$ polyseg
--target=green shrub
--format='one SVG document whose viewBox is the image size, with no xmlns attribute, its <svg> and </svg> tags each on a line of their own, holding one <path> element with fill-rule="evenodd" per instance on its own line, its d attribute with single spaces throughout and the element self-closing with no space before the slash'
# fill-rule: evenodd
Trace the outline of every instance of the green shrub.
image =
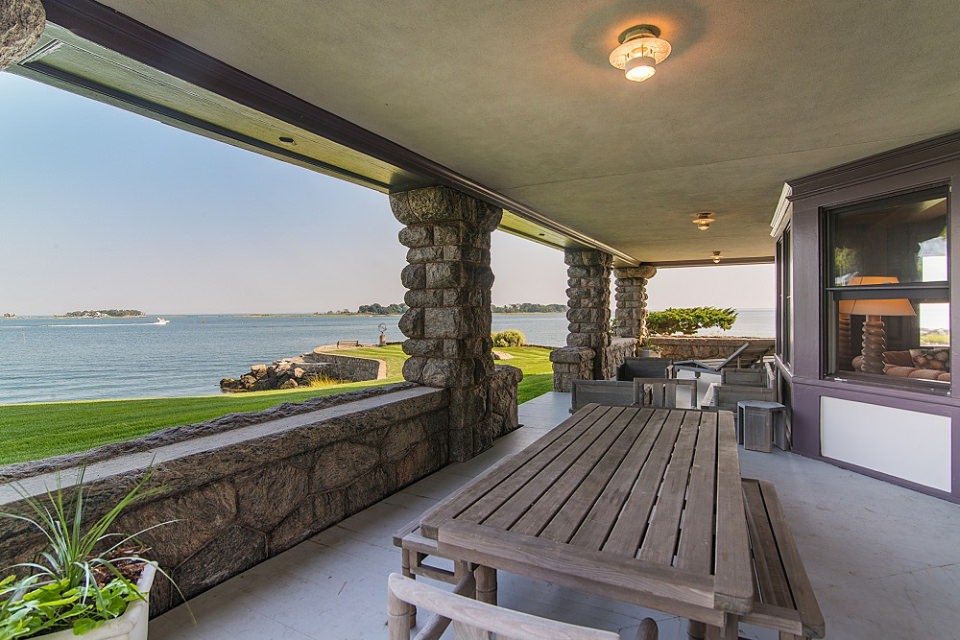
<svg viewBox="0 0 960 640">
<path fill-rule="evenodd" d="M 736 310 L 730 308 L 722 309 L 711 307 L 696 307 L 694 308 L 669 308 L 664 311 L 652 312 L 648 314 L 646 321 L 647 331 L 652 334 L 669 335 L 680 333 L 686 335 L 692 335 L 702 328 L 718 327 L 727 330 L 731 328 L 737 316 Z"/>
<path fill-rule="evenodd" d="M 492 334 L 493 345 L 497 347 L 517 347 L 524 346 L 526 343 L 524 334 L 518 330 L 509 329 Z"/>
</svg>

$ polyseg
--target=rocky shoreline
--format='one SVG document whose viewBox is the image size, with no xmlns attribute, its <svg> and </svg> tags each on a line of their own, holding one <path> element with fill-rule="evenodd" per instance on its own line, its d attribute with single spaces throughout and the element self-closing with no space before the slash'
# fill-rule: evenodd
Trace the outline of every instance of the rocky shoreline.
<svg viewBox="0 0 960 640">
<path fill-rule="evenodd" d="M 295 357 L 281 359 L 269 364 L 256 364 L 238 378 L 223 378 L 220 382 L 221 391 L 229 393 L 270 390 L 289 390 L 328 381 L 335 383 L 382 379 L 386 377 L 386 362 L 377 359 L 329 353 L 333 349 L 337 349 L 336 345 L 316 347 L 312 352 Z"/>
</svg>

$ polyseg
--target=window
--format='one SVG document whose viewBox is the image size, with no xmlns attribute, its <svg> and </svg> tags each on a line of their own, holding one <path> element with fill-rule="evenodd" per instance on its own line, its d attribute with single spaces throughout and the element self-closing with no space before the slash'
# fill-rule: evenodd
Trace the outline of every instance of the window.
<svg viewBox="0 0 960 640">
<path fill-rule="evenodd" d="M 778 299 L 777 312 L 777 322 L 778 326 L 777 337 L 777 352 L 783 364 L 789 364 L 792 360 L 793 330 L 793 297 L 791 227 L 787 225 L 778 241 L 776 250 Z"/>
<path fill-rule="evenodd" d="M 943 186 L 829 210 L 824 213 L 825 235 L 827 336 L 825 371 L 828 376 L 859 379 L 892 385 L 924 385 L 935 388 L 949 388 L 950 381 L 948 188 Z"/>
</svg>

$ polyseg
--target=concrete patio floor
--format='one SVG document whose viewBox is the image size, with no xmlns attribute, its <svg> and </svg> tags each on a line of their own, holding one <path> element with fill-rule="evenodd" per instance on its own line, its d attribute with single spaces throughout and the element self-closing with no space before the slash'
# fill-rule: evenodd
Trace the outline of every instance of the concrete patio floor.
<svg viewBox="0 0 960 640">
<path fill-rule="evenodd" d="M 826 620 L 828 639 L 902 638 L 960 638 L 960 506 L 775 449 L 771 455 L 740 449 L 742 474 L 775 482 Z M 569 394 L 549 393 L 520 406 L 522 428 L 498 440 L 493 448 L 467 463 L 451 465 L 271 559 L 191 600 L 198 624 L 192 625 L 183 605 L 151 621 L 151 640 L 334 640 L 386 638 L 385 594 L 387 574 L 400 571 L 400 552 L 390 541 L 393 532 L 499 459 L 516 452 L 569 416 Z M 518 577 L 500 574 L 500 605 L 558 619 L 620 632 L 622 638 L 633 638 L 640 620 L 649 615 L 657 619 L 663 640 L 685 640 L 685 620 Z M 740 636 L 752 639 L 774 639 L 776 633 L 743 625 Z"/>
</svg>

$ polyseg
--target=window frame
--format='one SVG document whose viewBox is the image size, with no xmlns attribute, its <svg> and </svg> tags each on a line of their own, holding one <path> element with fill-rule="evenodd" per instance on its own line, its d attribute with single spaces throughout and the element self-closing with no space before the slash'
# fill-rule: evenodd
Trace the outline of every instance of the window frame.
<svg viewBox="0 0 960 640">
<path fill-rule="evenodd" d="M 951 236 L 952 206 L 950 182 L 940 182 L 902 190 L 820 208 L 821 322 L 820 379 L 840 382 L 853 381 L 893 388 L 931 392 L 950 396 L 952 392 L 952 381 L 936 381 L 914 378 L 904 378 L 840 369 L 838 360 L 839 304 L 841 300 L 907 298 L 914 303 L 918 301 L 945 302 L 952 306 L 950 273 L 953 261 Z M 835 221 L 838 213 L 853 207 L 877 205 L 915 194 L 928 194 L 932 197 L 944 197 L 946 206 L 946 225 L 947 279 L 938 281 L 856 285 L 835 285 L 834 250 L 837 241 Z"/>
</svg>

